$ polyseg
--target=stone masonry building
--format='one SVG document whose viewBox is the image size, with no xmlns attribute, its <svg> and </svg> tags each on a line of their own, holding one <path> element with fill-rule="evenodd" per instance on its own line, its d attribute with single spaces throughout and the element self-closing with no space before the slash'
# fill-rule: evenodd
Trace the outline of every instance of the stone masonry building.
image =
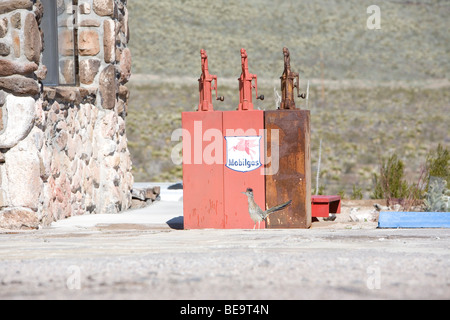
<svg viewBox="0 0 450 320">
<path fill-rule="evenodd" d="M 89 213 L 117 213 L 130 207 L 133 179 L 125 129 L 125 121 L 129 92 L 125 86 L 131 74 L 131 55 L 127 45 L 129 38 L 127 0 L 0 0 L 0 228 L 14 229 L 21 228 L 36 228 L 67 217 Z"/>
</svg>

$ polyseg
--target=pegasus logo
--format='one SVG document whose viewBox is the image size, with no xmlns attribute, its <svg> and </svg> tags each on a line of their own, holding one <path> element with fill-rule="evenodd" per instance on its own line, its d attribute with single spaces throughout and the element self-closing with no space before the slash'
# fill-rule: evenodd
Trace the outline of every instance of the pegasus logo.
<svg viewBox="0 0 450 320">
<path fill-rule="evenodd" d="M 261 136 L 229 136 L 225 138 L 227 145 L 226 149 L 227 153 L 226 167 L 233 170 L 241 172 L 247 172 L 255 170 L 261 166 L 261 159 L 260 146 Z"/>
<path fill-rule="evenodd" d="M 252 161 L 259 152 L 259 141 L 257 142 L 254 140 L 250 140 L 243 138 L 238 140 L 240 141 L 233 147 L 231 148 L 235 151 L 239 151 L 247 153 L 247 155 L 251 157 Z"/>
</svg>

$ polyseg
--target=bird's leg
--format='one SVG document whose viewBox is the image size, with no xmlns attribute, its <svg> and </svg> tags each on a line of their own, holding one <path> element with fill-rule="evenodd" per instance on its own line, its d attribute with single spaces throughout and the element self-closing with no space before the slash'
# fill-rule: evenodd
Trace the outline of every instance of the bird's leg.
<svg viewBox="0 0 450 320">
<path fill-rule="evenodd" d="M 260 229 L 260 221 L 258 221 L 258 229 Z"/>
<path fill-rule="evenodd" d="M 256 226 L 256 222 L 255 222 L 253 230 L 255 230 Z"/>
</svg>

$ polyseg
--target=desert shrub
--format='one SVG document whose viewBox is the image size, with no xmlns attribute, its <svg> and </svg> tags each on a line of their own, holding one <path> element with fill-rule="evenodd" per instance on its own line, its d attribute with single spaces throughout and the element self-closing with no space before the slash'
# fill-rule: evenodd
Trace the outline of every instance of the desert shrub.
<svg viewBox="0 0 450 320">
<path fill-rule="evenodd" d="M 404 163 L 394 154 L 381 164 L 379 174 L 374 174 L 373 178 L 374 184 L 374 190 L 371 198 L 378 199 L 385 198 L 389 204 L 394 199 L 401 199 L 404 206 L 408 208 L 418 205 L 423 201 L 426 211 L 444 211 L 448 210 L 449 194 L 447 187 L 450 182 L 450 153 L 448 149 L 439 144 L 436 150 L 429 153 L 426 159 L 426 164 L 423 168 L 417 183 L 409 185 L 404 179 Z"/>
<path fill-rule="evenodd" d="M 426 190 L 429 191 L 430 179 L 431 177 L 435 177 L 440 178 L 446 181 L 447 186 L 450 186 L 450 151 L 446 148 L 439 144 L 436 150 L 431 152 L 427 155 L 426 162 L 426 166 L 428 178 L 428 181 Z"/>
<path fill-rule="evenodd" d="M 408 194 L 409 187 L 407 182 L 404 179 L 404 163 L 398 158 L 396 154 L 394 154 L 386 160 L 384 160 L 380 167 L 380 171 L 379 174 L 374 174 L 373 177 L 375 186 L 374 187 L 374 191 L 372 195 L 372 199 L 387 199 L 388 203 L 392 199 L 396 198 L 397 199 L 406 197 Z"/>
<path fill-rule="evenodd" d="M 450 191 L 448 187 L 450 184 L 450 153 L 448 149 L 439 144 L 436 150 L 429 153 L 426 159 L 426 172 L 427 176 L 426 195 L 424 202 L 425 207 L 425 211 L 432 212 L 441 212 L 450 211 L 449 205 Z"/>
<path fill-rule="evenodd" d="M 337 195 L 338 195 L 340 196 L 342 200 L 347 198 L 346 197 L 345 189 L 341 188 L 337 193 Z"/>
<path fill-rule="evenodd" d="M 394 199 L 399 199 L 404 206 L 407 212 L 413 205 L 417 205 L 423 197 L 423 191 L 419 183 L 410 185 L 404 178 L 404 164 L 395 153 L 381 164 L 379 174 L 373 174 L 374 186 L 374 190 L 371 197 L 374 199 L 386 199 L 388 205 L 390 205 Z"/>
<path fill-rule="evenodd" d="M 353 185 L 352 193 L 351 198 L 353 200 L 359 200 L 363 199 L 363 197 L 362 188 L 355 185 Z"/>
</svg>

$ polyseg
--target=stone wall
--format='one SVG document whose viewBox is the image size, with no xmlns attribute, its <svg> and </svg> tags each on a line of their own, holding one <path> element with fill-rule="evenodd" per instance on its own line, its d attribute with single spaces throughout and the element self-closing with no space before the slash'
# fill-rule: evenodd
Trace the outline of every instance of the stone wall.
<svg viewBox="0 0 450 320">
<path fill-rule="evenodd" d="M 39 0 L 1 0 L 0 5 L 0 108 L 1 112 L 0 143 L 0 228 L 35 228 L 69 216 L 91 213 L 117 213 L 130 207 L 133 181 L 125 128 L 125 121 L 129 92 L 125 85 L 131 75 L 131 55 L 127 45 L 129 36 L 126 0 L 77 0 L 78 23 L 75 56 L 78 66 L 69 60 L 64 60 L 64 47 L 74 41 L 60 30 L 59 38 L 62 75 L 78 72 L 79 86 L 46 87 L 42 83 L 47 71 L 42 62 L 43 36 L 40 24 L 45 10 Z M 57 0 L 59 5 L 64 5 L 64 0 Z"/>
</svg>

